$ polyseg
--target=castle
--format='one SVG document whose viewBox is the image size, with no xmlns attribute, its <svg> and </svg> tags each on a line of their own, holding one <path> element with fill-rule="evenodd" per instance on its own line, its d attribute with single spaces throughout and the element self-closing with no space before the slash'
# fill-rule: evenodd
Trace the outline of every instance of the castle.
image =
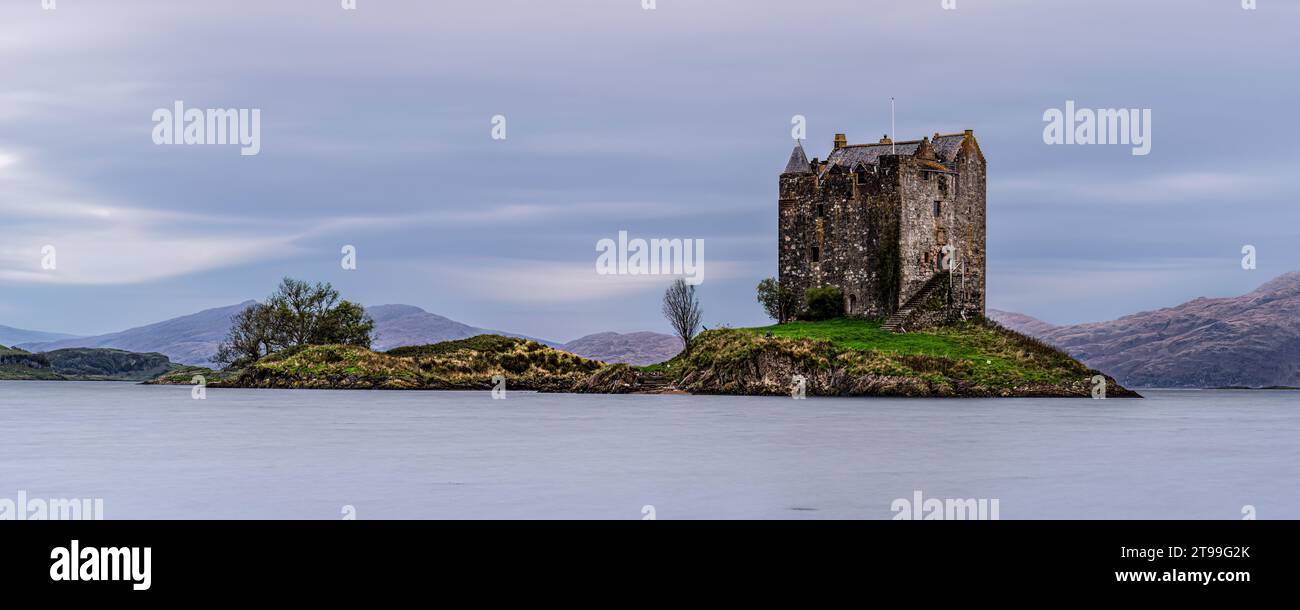
<svg viewBox="0 0 1300 610">
<path fill-rule="evenodd" d="M 887 136 L 874 144 L 848 145 L 844 134 L 836 134 L 833 149 L 824 161 L 809 160 L 798 141 L 779 180 L 779 282 L 803 301 L 805 289 L 830 285 L 842 290 L 848 315 L 887 318 L 885 328 L 900 330 L 951 319 L 964 319 L 985 314 L 986 163 L 971 129 L 959 134 L 940 135 L 907 142 L 892 142 Z"/>
</svg>

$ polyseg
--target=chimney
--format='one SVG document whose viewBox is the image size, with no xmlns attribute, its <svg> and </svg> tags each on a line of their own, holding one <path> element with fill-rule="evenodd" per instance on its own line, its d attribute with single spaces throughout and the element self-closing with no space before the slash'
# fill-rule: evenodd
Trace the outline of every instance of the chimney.
<svg viewBox="0 0 1300 610">
<path fill-rule="evenodd" d="M 881 139 L 880 138 L 879 144 L 892 144 L 892 140 L 890 138 L 888 134 L 884 134 Z"/>
<path fill-rule="evenodd" d="M 834 140 L 834 149 L 837 150 L 842 148 L 846 146 L 847 144 L 846 134 L 840 133 L 836 133 Z"/>
<path fill-rule="evenodd" d="M 922 142 L 918 146 L 918 150 L 912 155 L 916 158 L 930 160 L 934 160 L 935 156 L 929 138 L 923 138 Z"/>
</svg>

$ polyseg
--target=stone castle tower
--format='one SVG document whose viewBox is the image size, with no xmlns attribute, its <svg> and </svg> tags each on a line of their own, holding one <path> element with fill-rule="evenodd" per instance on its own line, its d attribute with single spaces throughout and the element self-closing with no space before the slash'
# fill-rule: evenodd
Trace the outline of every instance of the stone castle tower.
<svg viewBox="0 0 1300 610">
<path fill-rule="evenodd" d="M 844 134 L 836 134 L 834 148 L 825 161 L 809 160 L 798 142 L 779 181 L 779 284 L 794 291 L 802 303 L 805 289 L 828 285 L 841 288 L 849 315 L 887 318 L 886 327 L 897 331 L 942 320 L 983 316 L 985 306 L 986 163 L 971 129 L 960 134 L 940 135 L 907 142 L 891 142 L 888 136 L 873 144 L 848 145 Z"/>
</svg>

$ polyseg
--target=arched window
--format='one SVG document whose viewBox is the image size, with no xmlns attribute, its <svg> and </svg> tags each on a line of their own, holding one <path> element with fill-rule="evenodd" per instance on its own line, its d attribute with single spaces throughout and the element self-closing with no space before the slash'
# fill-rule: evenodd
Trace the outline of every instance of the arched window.
<svg viewBox="0 0 1300 610">
<path fill-rule="evenodd" d="M 856 310 L 856 297 L 853 293 L 848 296 L 848 313 L 853 314 Z"/>
</svg>

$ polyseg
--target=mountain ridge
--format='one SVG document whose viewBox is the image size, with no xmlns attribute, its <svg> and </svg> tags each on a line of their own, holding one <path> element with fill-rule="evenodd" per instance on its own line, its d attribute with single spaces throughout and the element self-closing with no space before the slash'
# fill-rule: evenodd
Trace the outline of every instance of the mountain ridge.
<svg viewBox="0 0 1300 610">
<path fill-rule="evenodd" d="M 595 333 L 564 343 L 542 339 L 522 334 L 473 326 L 425 310 L 417 306 L 400 304 L 385 304 L 365 308 L 375 321 L 372 348 L 377 351 L 463 339 L 479 335 L 498 335 L 534 341 L 588 358 L 614 363 L 651 364 L 670 358 L 680 352 L 680 341 L 671 336 L 647 331 L 621 334 L 609 332 Z M 230 328 L 232 317 L 256 301 L 248 300 L 238 304 L 206 309 L 198 312 L 112 333 L 81 337 L 66 335 L 54 340 L 5 343 L 30 352 L 43 352 L 73 348 L 109 348 L 141 353 L 162 353 L 176 363 L 185 365 L 206 366 Z"/>
<path fill-rule="evenodd" d="M 1300 386 L 1300 270 L 1274 277 L 1247 294 L 1231 297 L 1199 297 L 1175 306 L 1134 313 L 1109 321 L 1056 326 L 1026 315 L 989 309 L 989 317 L 1011 329 L 1023 332 L 1064 350 L 1091 366 L 1114 376 L 1121 383 L 1130 387 L 1169 387 L 1192 388 L 1242 386 L 1247 387 Z"/>
<path fill-rule="evenodd" d="M 77 335 L 24 329 L 0 325 L 0 345 L 9 345 L 14 346 L 25 343 L 54 341 L 77 338 Z"/>
</svg>

